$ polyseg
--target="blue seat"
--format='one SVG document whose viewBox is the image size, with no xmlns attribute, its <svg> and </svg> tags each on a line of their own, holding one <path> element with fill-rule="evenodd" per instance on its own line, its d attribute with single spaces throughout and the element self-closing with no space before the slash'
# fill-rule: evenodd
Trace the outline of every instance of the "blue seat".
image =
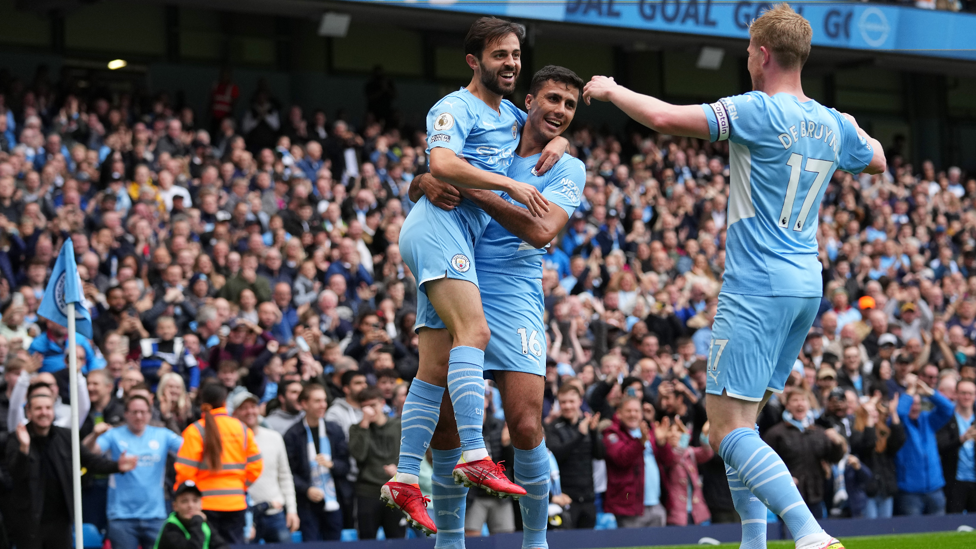
<svg viewBox="0 0 976 549">
<path fill-rule="evenodd" d="M 379 527 L 377 533 L 376 540 L 386 540 L 385 531 L 383 527 Z"/>
<path fill-rule="evenodd" d="M 302 535 L 300 530 L 298 531 L 292 532 L 291 537 L 292 544 L 293 543 L 302 543 L 303 540 Z"/>
<path fill-rule="evenodd" d="M 615 516 L 611 513 L 597 513 L 597 518 L 595 528 L 597 530 L 606 530 L 617 529 L 617 525 Z"/>
<path fill-rule="evenodd" d="M 358 531 L 355 529 L 342 529 L 340 540 L 345 542 L 350 541 L 358 541 Z"/>
<path fill-rule="evenodd" d="M 102 534 L 94 524 L 86 523 L 82 525 L 83 547 L 86 549 L 101 549 L 104 544 L 104 538 Z M 73 532 L 72 542 L 74 545 L 74 534 Z"/>
</svg>

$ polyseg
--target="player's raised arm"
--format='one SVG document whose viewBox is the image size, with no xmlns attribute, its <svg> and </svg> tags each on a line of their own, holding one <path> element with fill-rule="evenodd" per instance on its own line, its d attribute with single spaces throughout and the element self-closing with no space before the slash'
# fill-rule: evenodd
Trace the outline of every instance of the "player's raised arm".
<svg viewBox="0 0 976 549">
<path fill-rule="evenodd" d="M 683 106 L 673 105 L 650 96 L 636 93 L 616 83 L 612 77 L 594 76 L 584 87 L 583 98 L 588 106 L 593 99 L 600 101 L 611 102 L 633 119 L 654 130 L 663 134 L 706 139 L 710 138 L 708 121 L 700 105 L 687 105 Z"/>
<path fill-rule="evenodd" d="M 445 148 L 433 148 L 430 152 L 430 173 L 437 179 L 465 188 L 503 191 L 507 193 L 515 200 L 527 206 L 534 217 L 541 217 L 550 211 L 548 202 L 536 188 L 531 185 L 515 181 L 505 176 L 479 169 L 460 158 L 452 150 Z"/>
</svg>

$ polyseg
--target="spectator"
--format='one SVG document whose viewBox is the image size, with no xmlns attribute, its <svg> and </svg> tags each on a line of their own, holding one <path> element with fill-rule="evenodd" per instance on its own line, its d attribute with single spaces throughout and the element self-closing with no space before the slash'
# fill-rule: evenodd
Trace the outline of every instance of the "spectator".
<svg viewBox="0 0 976 549">
<path fill-rule="evenodd" d="M 858 408 L 853 428 L 854 437 L 861 439 L 860 450 L 856 455 L 862 464 L 870 469 L 873 474 L 865 489 L 865 499 L 864 517 L 869 518 L 892 518 L 894 506 L 894 496 L 898 493 L 897 474 L 895 458 L 907 438 L 898 414 L 890 408 L 898 401 L 882 402 L 879 395 Z"/>
<path fill-rule="evenodd" d="M 821 460 L 833 465 L 841 460 L 848 450 L 843 436 L 833 429 L 825 430 L 812 423 L 808 415 L 810 396 L 804 389 L 794 389 L 785 394 L 786 408 L 783 422 L 771 428 L 763 437 L 766 442 L 783 460 L 792 475 L 805 502 L 815 517 L 826 517 L 824 486 L 826 482 L 824 468 L 820 466 Z"/>
<path fill-rule="evenodd" d="M 208 383 L 200 392 L 202 419 L 187 427 L 183 434 L 184 443 L 176 459 L 176 486 L 192 479 L 203 495 L 202 508 L 207 514 L 208 521 L 219 534 L 230 543 L 243 543 L 246 505 L 245 490 L 259 477 L 263 467 L 260 453 L 250 428 L 227 415 L 225 405 L 227 394 L 226 389 L 218 383 Z"/>
<path fill-rule="evenodd" d="M 593 528 L 596 523 L 595 491 L 593 477 L 593 460 L 605 458 L 605 450 L 602 439 L 595 431 L 600 415 L 583 414 L 580 409 L 582 401 L 580 392 L 575 386 L 568 384 L 560 388 L 558 393 L 559 407 L 559 417 L 546 427 L 546 445 L 555 457 L 561 473 L 562 493 L 571 498 L 568 523 L 563 522 L 565 528 Z"/>
<path fill-rule="evenodd" d="M 186 347 L 182 338 L 177 336 L 178 331 L 176 321 L 171 317 L 163 316 L 156 319 L 156 330 L 157 338 L 140 340 L 141 360 L 140 365 L 143 375 L 151 389 L 155 391 L 161 377 L 167 373 L 174 372 L 181 376 L 191 395 L 195 395 L 198 388 L 200 375 L 198 365 L 196 360 Z"/>
<path fill-rule="evenodd" d="M 153 549 L 227 549 L 228 546 L 221 537 L 218 530 L 211 525 L 202 509 L 202 492 L 193 481 L 187 480 L 176 488 L 174 495 L 173 506 L 174 510 L 166 520 L 159 532 Z"/>
<path fill-rule="evenodd" d="M 17 426 L 26 423 L 27 419 L 25 414 L 30 388 L 35 385 L 44 385 L 50 389 L 55 400 L 53 405 L 55 426 L 69 428 L 71 419 L 71 407 L 61 399 L 59 383 L 53 374 L 44 372 L 31 377 L 31 372 L 37 369 L 35 358 L 33 365 L 22 370 L 9 400 L 9 407 L 7 420 L 8 432 L 14 432 Z M 78 378 L 78 406 L 79 422 L 84 424 L 91 406 L 86 380 L 79 371 Z"/>
<path fill-rule="evenodd" d="M 689 524 L 700 524 L 710 521 L 710 516 L 702 490 L 702 484 L 697 465 L 707 463 L 715 453 L 707 443 L 691 447 L 691 432 L 677 415 L 668 435 L 668 444 L 672 450 L 674 457 L 672 462 L 664 468 L 663 483 L 667 493 L 666 502 L 668 525 L 685 526 Z M 702 436 L 707 437 L 708 431 L 707 421 L 702 431 Z"/>
<path fill-rule="evenodd" d="M 930 388 L 913 375 L 906 380 L 909 385 L 906 391 L 898 400 L 897 412 L 906 432 L 906 443 L 897 454 L 896 461 L 899 492 L 896 498 L 896 513 L 900 515 L 941 515 L 945 513 L 946 501 L 943 489 L 945 482 L 939 455 L 936 433 L 948 423 L 953 413 L 953 404 Z M 922 396 L 927 398 L 935 405 L 931 411 L 922 411 Z"/>
<path fill-rule="evenodd" d="M 107 513 L 108 517 L 108 537 L 114 549 L 135 549 L 140 546 L 146 547 L 154 541 L 166 517 L 163 486 L 168 455 L 177 453 L 182 445 L 182 438 L 168 429 L 150 426 L 149 422 L 152 416 L 152 406 L 146 398 L 136 395 L 126 401 L 124 408 L 125 426 L 109 430 L 87 445 L 95 453 L 104 453 L 115 460 L 120 460 L 123 456 L 130 455 L 138 460 L 139 465 L 129 474 L 118 476 L 109 484 Z"/>
<path fill-rule="evenodd" d="M 665 526 L 667 519 L 667 512 L 662 502 L 662 470 L 670 466 L 675 458 L 666 437 L 670 430 L 670 420 L 666 418 L 652 427 L 642 416 L 642 406 L 639 398 L 627 396 L 619 406 L 612 425 L 603 431 L 603 440 L 606 450 L 608 486 L 604 508 L 606 512 L 614 514 L 619 528 L 640 528 Z"/>
<path fill-rule="evenodd" d="M 28 389 L 26 412 L 28 425 L 17 425 L 14 436 L 8 438 L 5 455 L 6 467 L 12 481 L 8 495 L 21 504 L 8 509 L 4 518 L 12 545 L 19 547 L 48 547 L 54 549 L 70 549 L 74 509 L 72 491 L 70 463 L 62 458 L 71 452 L 71 435 L 69 430 L 54 425 L 55 395 L 50 388 L 42 384 L 35 384 Z M 80 464 L 93 474 L 125 473 L 134 470 L 140 458 L 123 454 L 117 462 L 101 457 L 82 447 Z"/>
<path fill-rule="evenodd" d="M 956 385 L 955 395 L 956 401 L 953 416 L 949 421 L 937 434 L 938 443 L 945 480 L 946 509 L 947 513 L 976 512 L 976 461 L 974 461 L 974 441 L 976 441 L 976 426 L 974 422 L 976 395 L 976 384 L 968 380 L 959 380 Z"/>
<path fill-rule="evenodd" d="M 157 415 L 163 424 L 169 429 L 176 433 L 181 433 L 193 420 L 191 403 L 185 388 L 183 377 L 173 371 L 161 377 L 156 393 L 154 416 Z"/>
<path fill-rule="evenodd" d="M 299 518 L 296 505 L 295 488 L 282 436 L 276 432 L 260 425 L 259 400 L 254 394 L 242 393 L 235 396 L 233 404 L 234 416 L 252 430 L 264 464 L 261 474 L 248 490 L 254 517 L 255 538 L 251 542 L 282 543 L 291 542 L 291 533 L 299 529 Z"/>
<path fill-rule="evenodd" d="M 312 383 L 301 391 L 300 402 L 306 417 L 290 428 L 283 437 L 295 485 L 296 499 L 303 541 L 339 540 L 343 524 L 343 516 L 340 506 L 340 495 L 337 490 L 337 481 L 346 477 L 349 472 L 349 451 L 345 435 L 337 424 L 324 420 L 328 407 L 324 387 Z"/>
<path fill-rule="evenodd" d="M 356 370 L 348 370 L 341 376 L 341 385 L 344 397 L 333 401 L 327 413 L 327 421 L 335 423 L 341 427 L 344 435 L 348 437 L 350 427 L 361 422 L 363 417 L 361 406 L 355 396 L 368 386 L 365 374 Z"/>
<path fill-rule="evenodd" d="M 398 510 L 386 508 L 378 496 L 381 487 L 395 475 L 400 443 L 400 419 L 390 418 L 384 411 L 385 402 L 379 390 L 374 387 L 368 387 L 359 392 L 356 397 L 362 410 L 363 420 L 350 427 L 349 450 L 350 456 L 356 461 L 359 471 L 355 485 L 356 501 L 360 539 L 375 539 L 378 528 L 382 526 L 387 538 L 401 538 L 405 536 L 405 526 L 401 525 L 402 515 Z"/>
<path fill-rule="evenodd" d="M 296 380 L 280 382 L 277 389 L 277 400 L 280 406 L 266 415 L 265 422 L 270 428 L 283 436 L 290 428 L 303 419 L 304 413 L 300 400 L 300 396 L 303 388 L 302 383 Z"/>
</svg>

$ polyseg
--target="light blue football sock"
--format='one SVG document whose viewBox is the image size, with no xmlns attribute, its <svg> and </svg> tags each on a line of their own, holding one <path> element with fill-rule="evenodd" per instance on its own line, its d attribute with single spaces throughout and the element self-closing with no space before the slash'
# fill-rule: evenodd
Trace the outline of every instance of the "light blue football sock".
<svg viewBox="0 0 976 549">
<path fill-rule="evenodd" d="M 766 549 L 767 522 L 767 508 L 741 481 L 737 472 L 732 468 L 727 466 L 726 471 L 734 506 L 740 517 L 742 528 L 742 535 L 740 549 Z"/>
<path fill-rule="evenodd" d="M 822 533 L 822 529 L 804 502 L 792 479 L 792 475 L 776 452 L 765 443 L 754 429 L 740 428 L 734 430 L 725 437 L 720 446 L 719 453 L 726 464 L 736 470 L 742 483 L 763 503 L 771 510 L 783 519 L 795 540 L 807 535 Z"/>
<path fill-rule="evenodd" d="M 438 420 L 444 388 L 430 384 L 418 379 L 414 379 L 411 384 L 404 404 L 401 422 L 401 439 L 399 459 L 397 470 L 398 474 L 420 476 L 420 464 L 423 459 L 432 437 Z"/>
<path fill-rule="evenodd" d="M 450 450 L 432 450 L 432 511 L 433 519 L 438 531 L 435 540 L 435 549 L 464 549 L 464 529 L 466 502 L 468 488 L 455 484 L 452 475 L 462 453 L 461 448 Z"/>
<path fill-rule="evenodd" d="M 546 534 L 548 521 L 550 470 L 548 451 L 544 440 L 539 446 L 531 450 L 523 450 L 516 448 L 514 452 L 514 472 L 515 482 L 524 488 L 528 494 L 519 498 L 519 503 L 523 525 L 523 537 L 522 548 L 527 549 L 548 549 Z"/>
<path fill-rule="evenodd" d="M 466 460 L 470 461 L 470 452 L 475 452 L 479 459 L 488 455 L 482 435 L 484 418 L 485 386 L 483 377 L 484 359 L 484 351 L 472 347 L 461 346 L 451 349 L 448 374 L 448 389 L 453 407 L 462 449 Z"/>
</svg>

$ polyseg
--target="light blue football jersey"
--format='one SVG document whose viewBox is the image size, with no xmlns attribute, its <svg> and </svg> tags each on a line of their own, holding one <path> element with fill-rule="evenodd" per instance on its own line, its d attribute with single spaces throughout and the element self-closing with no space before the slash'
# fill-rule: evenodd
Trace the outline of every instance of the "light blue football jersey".
<svg viewBox="0 0 976 549">
<path fill-rule="evenodd" d="M 542 278 L 542 260 L 545 250 L 536 248 L 508 231 L 497 220 L 491 219 L 475 247 L 475 261 L 480 272 L 535 278 Z M 570 217 L 579 205 L 586 176 L 584 162 L 568 154 L 564 154 L 551 169 L 541 176 L 535 175 L 534 170 L 540 154 L 524 158 L 515 155 L 507 174 L 513 180 L 534 185 L 551 204 L 561 207 Z M 508 201 L 524 208 L 526 206 L 516 203 L 504 193 Z"/>
<path fill-rule="evenodd" d="M 771 96 L 754 91 L 741 95 L 724 98 L 715 103 L 701 105 L 708 119 L 711 141 L 728 140 L 730 152 L 730 192 L 727 217 L 726 258 L 723 292 L 763 296 L 818 297 L 822 295 L 821 265 L 818 259 L 817 230 L 820 205 L 827 185 L 836 169 L 857 174 L 864 170 L 874 155 L 871 145 L 857 134 L 855 127 L 836 110 L 827 108 L 814 101 L 801 102 L 793 95 L 782 93 Z"/>
<path fill-rule="evenodd" d="M 427 154 L 434 148 L 440 147 L 452 150 L 460 157 L 479 169 L 505 175 L 518 145 L 521 132 L 527 115 L 508 100 L 502 100 L 497 112 L 465 88 L 461 88 L 438 101 L 430 110 L 427 117 Z M 455 210 L 461 217 L 473 240 L 478 238 L 490 219 L 484 211 L 466 198 Z"/>
</svg>

